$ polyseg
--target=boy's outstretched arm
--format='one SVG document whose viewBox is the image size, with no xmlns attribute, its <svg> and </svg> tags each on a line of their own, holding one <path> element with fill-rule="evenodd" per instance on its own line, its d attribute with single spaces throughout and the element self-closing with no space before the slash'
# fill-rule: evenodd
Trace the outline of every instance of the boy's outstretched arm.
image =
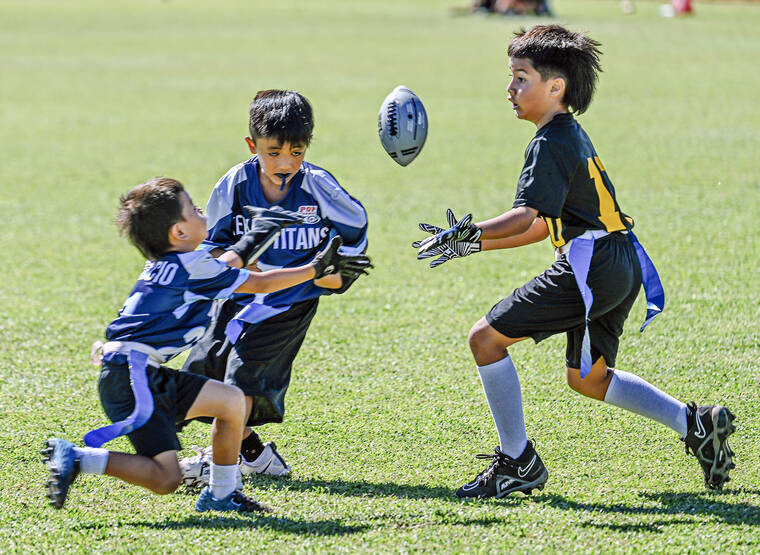
<svg viewBox="0 0 760 555">
<path fill-rule="evenodd" d="M 522 206 L 521 207 L 513 208 L 501 215 L 491 219 L 474 224 L 482 230 L 481 241 L 492 239 L 502 239 L 514 237 L 527 232 L 532 226 L 538 215 L 538 211 L 534 208 Z"/>
<path fill-rule="evenodd" d="M 316 272 L 313 265 L 309 264 L 303 266 L 273 270 L 265 272 L 252 272 L 247 281 L 240 285 L 240 287 L 234 293 L 269 293 L 297 285 L 316 277 Z"/>
<path fill-rule="evenodd" d="M 481 251 L 511 248 L 522 246 L 541 241 L 547 238 L 549 234 L 548 226 L 543 219 L 536 217 L 526 231 L 509 237 L 497 239 L 487 239 L 481 241 Z"/>
<path fill-rule="evenodd" d="M 514 208 L 498 217 L 474 225 L 471 221 L 471 215 L 468 214 L 458 221 L 451 210 L 447 210 L 447 218 L 450 228 L 445 230 L 430 224 L 421 223 L 418 228 L 433 235 L 425 240 L 413 242 L 411 246 L 418 249 L 417 259 L 437 258 L 431 261 L 430 267 L 434 268 L 453 258 L 460 258 L 477 252 L 521 246 L 545 239 L 548 235 L 548 228 L 543 220 L 537 217 L 538 210 L 527 207 Z"/>
<path fill-rule="evenodd" d="M 345 274 L 349 276 L 358 276 L 367 273 L 367 269 L 372 267 L 370 260 L 366 255 L 342 255 L 337 251 L 342 245 L 342 239 L 337 235 L 328 244 L 326 248 L 316 255 L 314 259 L 309 264 L 294 268 L 285 268 L 263 272 L 251 273 L 247 281 L 234 292 L 239 293 L 268 293 L 294 286 L 311 279 L 317 279 L 336 274 Z"/>
</svg>

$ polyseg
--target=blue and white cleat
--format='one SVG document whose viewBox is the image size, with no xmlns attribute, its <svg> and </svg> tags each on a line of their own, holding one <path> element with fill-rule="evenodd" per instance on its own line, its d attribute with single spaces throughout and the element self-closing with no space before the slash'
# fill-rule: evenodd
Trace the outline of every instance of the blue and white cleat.
<svg viewBox="0 0 760 555">
<path fill-rule="evenodd" d="M 240 491 L 235 491 L 222 499 L 218 499 L 214 498 L 209 487 L 205 486 L 196 502 L 195 509 L 199 512 L 214 511 L 247 513 L 270 512 L 269 508 L 246 496 Z"/>
<path fill-rule="evenodd" d="M 43 460 L 48 469 L 49 477 L 46 484 L 48 491 L 47 496 L 54 507 L 60 509 L 64 504 L 70 487 L 79 473 L 79 460 L 73 443 L 57 438 L 51 438 L 46 441 L 46 448 L 42 450 Z"/>
</svg>

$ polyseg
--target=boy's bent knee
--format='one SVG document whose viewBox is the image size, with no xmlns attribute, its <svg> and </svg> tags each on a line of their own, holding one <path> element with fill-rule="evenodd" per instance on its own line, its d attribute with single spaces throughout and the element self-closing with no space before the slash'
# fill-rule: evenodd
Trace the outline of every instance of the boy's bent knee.
<svg viewBox="0 0 760 555">
<path fill-rule="evenodd" d="M 224 398 L 223 410 L 217 417 L 224 420 L 232 421 L 243 420 L 246 413 L 246 401 L 244 393 L 239 387 L 232 385 L 224 384 L 226 389 L 223 394 Z"/>
<path fill-rule="evenodd" d="M 157 481 L 151 489 L 154 493 L 161 495 L 166 495 L 172 493 L 177 490 L 177 489 L 181 483 L 181 476 L 178 476 Z"/>
<path fill-rule="evenodd" d="M 218 418 L 224 421 L 234 422 L 245 418 L 246 402 L 242 390 L 236 386 L 212 380 L 208 380 L 185 417 L 189 419 L 200 416 L 205 416 L 213 418 Z"/>
<path fill-rule="evenodd" d="M 473 325 L 468 334 L 468 343 L 470 348 L 473 353 L 495 347 L 495 342 L 491 332 L 495 331 L 483 318 Z"/>
<path fill-rule="evenodd" d="M 474 324 L 469 332 L 468 339 L 469 346 L 476 361 L 479 366 L 487 365 L 502 359 L 507 355 L 507 348 L 511 345 L 521 340 L 508 337 L 504 335 L 491 326 L 484 317 Z"/>
<path fill-rule="evenodd" d="M 179 487 L 182 482 L 182 476 L 175 456 L 174 460 L 169 462 L 158 457 L 153 459 L 154 464 L 151 480 L 150 490 L 159 495 L 164 495 L 172 493 Z"/>
</svg>

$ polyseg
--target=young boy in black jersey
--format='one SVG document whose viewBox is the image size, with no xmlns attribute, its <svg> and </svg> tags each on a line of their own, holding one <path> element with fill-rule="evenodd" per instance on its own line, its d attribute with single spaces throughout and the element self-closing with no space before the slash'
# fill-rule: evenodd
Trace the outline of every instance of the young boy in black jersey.
<svg viewBox="0 0 760 555">
<path fill-rule="evenodd" d="M 653 264 L 633 234 L 633 220 L 620 211 L 611 182 L 590 140 L 571 113 L 584 113 L 593 97 L 599 69 L 599 42 L 556 25 L 543 25 L 518 32 L 508 47 L 512 77 L 507 90 L 516 117 L 536 124 L 538 132 L 527 148 L 513 208 L 500 216 L 472 225 L 469 214 L 458 222 L 449 210 L 449 230 L 421 223 L 420 228 L 435 235 L 412 245 L 419 248 L 418 258 L 435 257 L 430 266 L 435 267 L 448 260 L 481 251 L 522 246 L 550 237 L 557 254 L 555 264 L 499 302 L 470 329 L 469 342 L 501 443 L 493 455 L 479 455 L 492 463 L 474 479 L 457 490 L 457 497 L 502 497 L 518 490 L 528 494 L 535 488 L 543 489 L 549 473 L 526 435 L 519 379 L 507 347 L 530 337 L 536 342 L 558 333 L 567 333 L 567 383 L 577 392 L 661 422 L 676 431 L 701 464 L 707 488 L 721 489 L 734 465 L 727 439 L 734 430 L 734 417 L 726 407 L 684 404 L 631 373 L 613 368 L 624 323 L 643 283 L 649 310 L 643 328 L 664 307 L 664 293 Z"/>
</svg>

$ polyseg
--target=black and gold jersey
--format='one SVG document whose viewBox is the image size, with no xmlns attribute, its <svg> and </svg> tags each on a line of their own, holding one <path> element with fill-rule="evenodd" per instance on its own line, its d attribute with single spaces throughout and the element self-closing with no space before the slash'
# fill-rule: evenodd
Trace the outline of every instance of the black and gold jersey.
<svg viewBox="0 0 760 555">
<path fill-rule="evenodd" d="M 513 207 L 529 206 L 538 210 L 540 217 L 546 221 L 553 246 L 559 247 L 588 230 L 603 230 L 609 232 L 633 229 L 633 219 L 621 212 L 615 197 L 614 188 L 588 136 L 570 113 L 563 113 L 554 117 L 552 121 L 540 129 L 526 149 L 525 163 L 519 178 L 517 191 Z"/>
</svg>

